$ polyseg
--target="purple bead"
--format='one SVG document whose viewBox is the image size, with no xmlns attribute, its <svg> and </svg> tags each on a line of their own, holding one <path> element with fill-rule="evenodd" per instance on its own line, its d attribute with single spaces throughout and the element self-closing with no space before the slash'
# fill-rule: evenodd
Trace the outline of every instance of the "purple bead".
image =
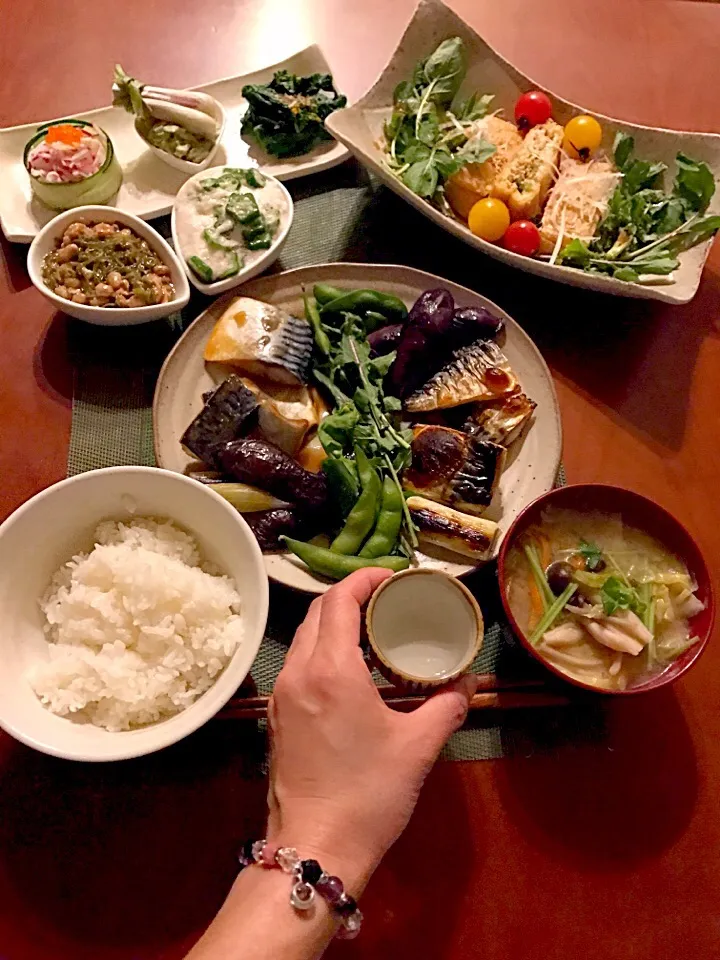
<svg viewBox="0 0 720 960">
<path fill-rule="evenodd" d="M 345 917 L 355 913 L 358 908 L 357 902 L 350 896 L 345 895 L 342 900 L 334 905 L 335 910 L 340 916 Z"/>
<path fill-rule="evenodd" d="M 344 893 L 344 887 L 342 882 L 338 877 L 322 875 L 316 885 L 316 889 L 331 906 L 335 906 L 342 900 Z"/>
</svg>

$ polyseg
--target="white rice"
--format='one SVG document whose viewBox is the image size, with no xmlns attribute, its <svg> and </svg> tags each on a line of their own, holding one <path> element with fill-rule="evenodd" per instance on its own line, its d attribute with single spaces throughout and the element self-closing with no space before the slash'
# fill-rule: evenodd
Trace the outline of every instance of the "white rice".
<svg viewBox="0 0 720 960">
<path fill-rule="evenodd" d="M 196 540 L 169 521 L 144 518 L 126 523 L 107 521 L 98 526 L 92 551 L 75 556 L 57 572 L 39 604 L 47 620 L 49 660 L 37 665 L 28 678 L 38 698 L 54 713 L 118 731 L 156 722 L 183 710 L 214 683 L 243 639 L 239 595 L 233 582 L 202 561 Z"/>
</svg>

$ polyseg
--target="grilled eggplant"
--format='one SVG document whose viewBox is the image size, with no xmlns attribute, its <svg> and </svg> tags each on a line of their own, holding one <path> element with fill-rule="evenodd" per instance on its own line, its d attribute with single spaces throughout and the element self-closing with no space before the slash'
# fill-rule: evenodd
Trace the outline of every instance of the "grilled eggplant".
<svg viewBox="0 0 720 960">
<path fill-rule="evenodd" d="M 418 496 L 410 496 L 406 502 L 421 541 L 459 553 L 474 560 L 485 560 L 489 558 L 497 533 L 498 525 L 492 521 L 472 516 L 446 506 Z"/>
<path fill-rule="evenodd" d="M 257 421 L 258 402 L 254 395 L 243 383 L 239 376 L 232 374 L 207 396 L 203 409 L 187 428 L 181 439 L 181 444 L 191 453 L 207 464 L 214 465 L 215 450 L 253 428 Z"/>
<path fill-rule="evenodd" d="M 310 326 L 304 319 L 299 319 L 272 305 L 246 297 L 236 297 L 230 304 L 215 325 L 205 346 L 204 357 L 205 361 L 226 363 L 247 373 L 282 383 L 298 385 L 307 381 L 313 346 L 313 334 Z"/>
<path fill-rule="evenodd" d="M 453 407 L 472 402 L 490 400 L 508 396 L 519 391 L 519 382 L 506 357 L 494 342 L 478 341 L 454 353 L 451 362 L 436 374 L 419 390 L 410 396 L 405 404 L 406 410 L 412 413 Z"/>
<path fill-rule="evenodd" d="M 487 403 L 474 405 L 464 426 L 464 431 L 474 436 L 506 446 L 510 445 L 520 434 L 530 419 L 537 404 L 522 393 L 517 393 L 507 397 Z"/>
<path fill-rule="evenodd" d="M 260 487 L 282 500 L 294 504 L 298 504 L 308 509 L 321 509 L 327 500 L 327 485 L 324 473 L 312 473 L 303 469 L 292 457 L 273 444 L 257 439 L 246 438 L 228 443 L 218 452 L 218 458 L 224 470 L 239 481 Z"/>
<path fill-rule="evenodd" d="M 447 427 L 431 425 L 421 425 L 414 428 L 411 465 L 404 472 L 403 487 L 410 492 L 452 506 L 469 513 L 481 514 L 491 501 L 503 468 L 506 452 L 502 446 Z"/>
<path fill-rule="evenodd" d="M 255 536 L 262 551 L 267 552 L 279 550 L 283 545 L 279 538 L 284 535 L 294 536 L 299 532 L 300 524 L 300 519 L 295 511 L 289 508 L 275 508 L 246 514 L 244 518 Z"/>
</svg>

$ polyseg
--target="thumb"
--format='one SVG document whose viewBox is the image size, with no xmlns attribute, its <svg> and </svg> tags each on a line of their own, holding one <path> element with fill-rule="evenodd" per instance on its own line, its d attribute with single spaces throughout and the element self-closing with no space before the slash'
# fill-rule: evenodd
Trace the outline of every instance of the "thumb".
<svg viewBox="0 0 720 960">
<path fill-rule="evenodd" d="M 413 734 L 423 746 L 428 758 L 434 760 L 451 735 L 462 726 L 466 718 L 470 703 L 478 687 L 479 679 L 476 674 L 467 674 L 435 693 L 429 700 L 410 715 L 412 722 Z"/>
</svg>

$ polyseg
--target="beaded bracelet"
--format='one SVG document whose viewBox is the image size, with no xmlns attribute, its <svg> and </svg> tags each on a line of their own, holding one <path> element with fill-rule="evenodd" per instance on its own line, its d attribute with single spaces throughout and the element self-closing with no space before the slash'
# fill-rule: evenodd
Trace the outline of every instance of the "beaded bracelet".
<svg viewBox="0 0 720 960">
<path fill-rule="evenodd" d="M 290 847 L 281 847 L 273 853 L 266 840 L 246 841 L 238 856 L 240 870 L 257 863 L 266 867 L 277 866 L 295 879 L 289 901 L 297 911 L 306 911 L 312 907 L 317 891 L 339 917 L 341 924 L 336 936 L 342 939 L 353 939 L 360 933 L 363 916 L 354 898 L 345 893 L 342 881 L 337 877 L 325 873 L 319 863 L 313 859 L 301 860 L 296 850 Z"/>
</svg>

